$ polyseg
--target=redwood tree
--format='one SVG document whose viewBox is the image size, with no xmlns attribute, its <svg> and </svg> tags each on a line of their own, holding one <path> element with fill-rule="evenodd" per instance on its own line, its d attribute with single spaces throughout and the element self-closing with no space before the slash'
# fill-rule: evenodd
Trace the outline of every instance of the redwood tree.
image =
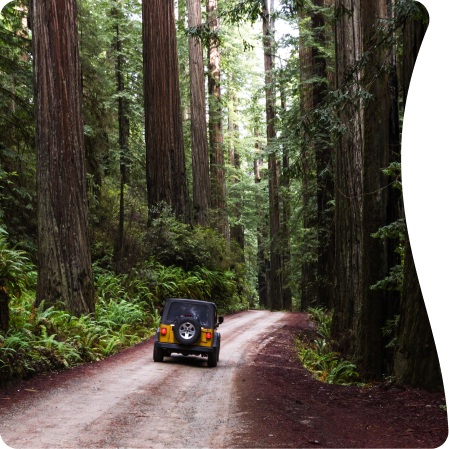
<svg viewBox="0 0 449 449">
<path fill-rule="evenodd" d="M 129 144 L 130 124 L 128 114 L 129 103 L 124 94 L 125 90 L 124 83 L 124 64 L 123 57 L 121 53 L 123 44 L 120 32 L 120 19 L 121 14 L 117 8 L 113 8 L 113 13 L 115 16 L 116 22 L 115 26 L 116 30 L 116 36 L 115 49 L 117 53 L 116 58 L 116 73 L 117 83 L 118 105 L 118 120 L 119 136 L 120 158 L 120 172 L 121 176 L 120 183 L 119 225 L 117 238 L 115 246 L 115 255 L 117 262 L 121 257 L 124 249 L 125 235 L 124 223 L 125 219 L 124 208 L 125 208 L 124 195 L 125 186 L 129 181 Z"/>
<path fill-rule="evenodd" d="M 61 300 L 71 312 L 78 315 L 94 312 L 94 295 L 91 260 L 89 245 L 85 160 L 83 136 L 83 122 L 81 106 L 82 92 L 78 44 L 77 5 L 76 0 L 32 0 L 30 4 L 32 21 L 34 84 L 34 97 L 36 128 L 38 218 L 38 279 L 36 303 L 44 301 L 49 305 Z"/>
<path fill-rule="evenodd" d="M 318 236 L 317 273 L 317 304 L 324 306 L 329 310 L 333 308 L 334 298 L 334 269 L 335 237 L 334 212 L 328 205 L 334 198 L 333 159 L 329 133 L 325 125 L 316 120 L 319 137 L 315 145 L 315 154 L 317 177 L 317 230 Z M 312 15 L 312 28 L 316 44 L 312 50 L 312 67 L 313 75 L 316 80 L 313 86 L 313 106 L 318 108 L 324 100 L 327 89 L 327 60 L 320 47 L 326 47 L 325 22 L 324 16 L 319 10 Z M 314 5 L 320 8 L 328 6 L 325 0 L 314 0 Z"/>
<path fill-rule="evenodd" d="M 419 387 L 431 390 L 443 391 L 443 382 L 436 348 L 430 323 L 428 317 L 413 258 L 410 241 L 407 233 L 405 248 L 403 291 L 400 306 L 400 318 L 397 331 L 398 336 L 394 364 L 394 369 L 396 380 L 399 385 L 409 384 L 413 387 Z M 404 26 L 403 73 L 404 104 L 406 102 L 407 96 L 414 67 L 427 28 L 428 16 L 427 12 L 423 6 L 419 5 L 423 18 L 408 18 Z"/>
<path fill-rule="evenodd" d="M 349 11 L 338 16 L 335 26 L 336 46 L 336 87 L 351 98 L 340 112 L 340 119 L 346 130 L 340 136 L 336 146 L 336 159 L 335 196 L 336 200 L 335 217 L 335 268 L 336 278 L 334 310 L 331 330 L 332 338 L 340 346 L 340 350 L 351 351 L 354 347 L 360 292 L 361 249 L 361 196 L 362 150 L 362 116 L 361 103 L 357 101 L 356 92 L 360 74 L 352 70 L 361 53 L 360 4 L 360 0 L 336 0 L 335 6 L 338 11 L 344 9 Z"/>
<path fill-rule="evenodd" d="M 271 152 L 268 158 L 269 180 L 269 199 L 270 209 L 269 213 L 270 227 L 270 237 L 271 241 L 270 248 L 270 297 L 272 310 L 280 310 L 283 308 L 282 287 L 282 256 L 280 250 L 278 241 L 281 227 L 280 212 L 279 183 L 279 166 L 276 152 Z M 269 146 L 273 144 L 276 137 L 276 133 L 274 124 L 275 116 L 275 93 L 272 85 L 273 81 L 274 55 L 273 37 L 274 29 L 274 17 L 272 13 L 274 9 L 274 0 L 265 0 L 263 12 L 264 62 L 265 74 L 266 96 L 267 141 Z"/>
<path fill-rule="evenodd" d="M 238 138 L 239 128 L 238 122 L 234 122 L 231 110 L 232 108 L 229 109 L 229 131 L 231 135 L 231 139 L 229 153 L 230 165 L 235 169 L 232 178 L 232 184 L 235 184 L 237 180 L 240 180 L 239 171 L 241 167 L 240 158 L 240 154 L 235 151 L 235 139 Z M 230 229 L 230 238 L 236 241 L 243 252 L 244 250 L 244 229 L 243 224 L 235 224 Z M 238 219 L 241 209 L 242 199 L 238 194 L 234 194 L 234 199 L 235 203 L 232 212 L 234 218 Z M 234 117 L 238 120 L 238 110 L 237 99 L 235 95 L 231 95 L 232 99 L 230 106 L 234 105 Z M 242 261 L 244 262 L 244 256 Z"/>
<path fill-rule="evenodd" d="M 192 218 L 195 223 L 205 226 L 209 207 L 210 207 L 211 197 L 209 170 L 209 154 L 207 136 L 207 128 L 205 98 L 205 81 L 204 72 L 203 49 L 201 41 L 189 35 L 189 58 L 190 80 L 190 100 L 191 122 L 192 148 L 193 192 L 193 203 Z M 188 0 L 188 25 L 190 29 L 201 24 L 201 0 Z"/>
<path fill-rule="evenodd" d="M 209 101 L 209 122 L 210 144 L 210 162 L 212 197 L 212 206 L 216 215 L 215 220 L 216 226 L 219 231 L 226 239 L 229 243 L 230 237 L 227 212 L 226 211 L 226 181 L 225 174 L 224 145 L 221 97 L 220 70 L 220 50 L 217 42 L 212 41 L 208 49 L 208 79 Z M 219 31 L 218 6 L 218 0 L 207 0 L 207 18 L 209 26 L 213 31 Z"/>
<path fill-rule="evenodd" d="M 388 167 L 390 146 L 389 136 L 391 99 L 388 72 L 382 68 L 385 60 L 388 56 L 387 50 L 378 47 L 378 35 L 377 28 L 379 19 L 388 16 L 387 0 L 361 0 L 362 44 L 362 51 L 371 53 L 368 62 L 363 69 L 363 82 L 372 96 L 364 105 L 363 118 L 362 198 L 362 243 L 361 286 L 361 302 L 357 341 L 357 354 L 360 360 L 359 367 L 365 378 L 380 380 L 383 374 L 385 346 L 382 337 L 382 329 L 385 325 L 384 305 L 386 300 L 385 290 L 378 289 L 374 290 L 369 287 L 388 276 L 387 256 L 383 240 L 371 236 L 381 228 L 387 225 L 388 176 L 383 173 L 382 168 Z"/>
<path fill-rule="evenodd" d="M 148 195 L 148 202 L 151 219 L 153 209 L 158 203 L 163 202 L 172 206 L 177 217 L 183 217 L 185 221 L 189 221 L 189 207 L 180 97 L 177 43 L 174 7 L 174 0 L 142 0 L 144 94 L 145 126 L 146 158 L 146 168 Z"/>
<path fill-rule="evenodd" d="M 303 227 L 305 230 L 302 244 L 303 254 L 303 260 L 301 266 L 301 310 L 306 310 L 316 299 L 316 264 L 315 237 L 313 232 L 317 227 L 314 199 L 315 195 L 313 180 L 313 166 L 315 162 L 315 148 L 310 145 L 301 152 L 302 178 L 301 194 L 302 198 L 302 211 Z M 300 64 L 300 110 L 303 121 L 311 113 L 313 106 L 313 90 L 312 85 L 309 81 L 313 75 L 313 48 L 304 41 L 301 36 L 301 42 L 299 54 Z M 305 15 L 302 9 L 300 13 L 301 18 Z"/>
</svg>

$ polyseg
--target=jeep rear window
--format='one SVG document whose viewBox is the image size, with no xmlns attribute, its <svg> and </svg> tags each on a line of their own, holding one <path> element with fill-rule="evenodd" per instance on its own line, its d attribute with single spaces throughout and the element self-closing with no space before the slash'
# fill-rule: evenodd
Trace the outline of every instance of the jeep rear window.
<svg viewBox="0 0 449 449">
<path fill-rule="evenodd" d="M 194 318 L 199 321 L 202 326 L 208 327 L 211 321 L 210 312 L 210 306 L 198 304 L 173 302 L 170 306 L 168 313 L 167 312 L 166 324 L 173 324 L 177 318 L 186 316 Z"/>
</svg>

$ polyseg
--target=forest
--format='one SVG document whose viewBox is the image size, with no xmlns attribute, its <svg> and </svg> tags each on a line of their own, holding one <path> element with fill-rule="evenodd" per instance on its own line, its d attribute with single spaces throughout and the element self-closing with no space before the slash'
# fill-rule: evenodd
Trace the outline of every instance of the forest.
<svg viewBox="0 0 449 449">
<path fill-rule="evenodd" d="M 391 377 L 398 384 L 442 392 L 443 384 L 438 357 L 408 238 L 401 183 L 401 135 L 405 107 L 413 70 L 430 19 L 423 5 L 411 0 L 13 0 L 0 12 L 0 385 L 51 369 L 61 369 L 100 359 L 149 337 L 157 327 L 163 301 L 170 296 L 214 301 L 222 314 L 255 308 L 277 311 L 321 311 L 332 317 L 326 337 L 330 348 L 355 365 L 360 379 L 379 382 Z"/>
</svg>

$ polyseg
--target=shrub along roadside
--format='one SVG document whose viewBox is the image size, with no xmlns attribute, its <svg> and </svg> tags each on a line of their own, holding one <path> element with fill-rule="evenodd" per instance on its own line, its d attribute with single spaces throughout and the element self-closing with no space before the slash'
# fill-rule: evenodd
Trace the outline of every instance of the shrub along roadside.
<svg viewBox="0 0 449 449">
<path fill-rule="evenodd" d="M 248 304 L 238 293 L 237 283 L 234 279 L 235 273 L 228 271 L 212 271 L 202 267 L 197 267 L 186 273 L 181 267 L 165 267 L 152 258 L 125 275 L 117 275 L 113 272 L 95 265 L 94 270 L 96 297 L 95 315 L 76 317 L 65 311 L 63 302 L 47 309 L 45 304 L 35 307 L 35 294 L 36 276 L 35 267 L 29 263 L 24 266 L 22 274 L 27 280 L 26 285 L 15 296 L 11 295 L 9 331 L 0 333 L 0 388 L 18 379 L 23 379 L 47 371 L 64 369 L 88 362 L 97 361 L 150 337 L 158 326 L 163 302 L 168 297 L 183 297 L 216 302 L 221 313 L 229 313 L 247 308 Z"/>
<path fill-rule="evenodd" d="M 332 352 L 329 344 L 330 338 L 330 329 L 332 318 L 332 314 L 320 307 L 318 308 L 309 308 L 307 311 L 311 320 L 315 322 L 316 328 L 314 332 L 306 331 L 299 333 L 295 339 L 295 346 L 296 354 L 301 363 L 313 374 L 315 378 L 325 383 L 347 385 L 351 384 L 364 385 L 353 381 L 358 375 L 356 371 L 356 366 L 348 360 L 344 360 L 338 352 Z"/>
</svg>

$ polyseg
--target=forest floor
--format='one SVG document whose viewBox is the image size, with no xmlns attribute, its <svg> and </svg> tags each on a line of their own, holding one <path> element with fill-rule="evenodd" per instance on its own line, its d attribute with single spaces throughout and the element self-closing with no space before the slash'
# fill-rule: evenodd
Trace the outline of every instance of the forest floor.
<svg viewBox="0 0 449 449">
<path fill-rule="evenodd" d="M 447 438 L 447 414 L 438 407 L 444 403 L 444 395 L 411 389 L 387 389 L 384 385 L 368 388 L 324 384 L 316 380 L 294 358 L 294 334 L 311 326 L 305 313 L 272 313 L 264 311 L 248 311 L 226 317 L 221 329 L 222 345 L 218 368 L 207 368 L 205 360 L 193 357 L 169 357 L 162 364 L 152 362 L 153 338 L 102 361 L 58 373 L 51 373 L 0 391 L 0 434 L 4 442 L 14 448 L 45 447 L 95 448 L 114 447 L 412 447 L 439 447 Z"/>
</svg>

